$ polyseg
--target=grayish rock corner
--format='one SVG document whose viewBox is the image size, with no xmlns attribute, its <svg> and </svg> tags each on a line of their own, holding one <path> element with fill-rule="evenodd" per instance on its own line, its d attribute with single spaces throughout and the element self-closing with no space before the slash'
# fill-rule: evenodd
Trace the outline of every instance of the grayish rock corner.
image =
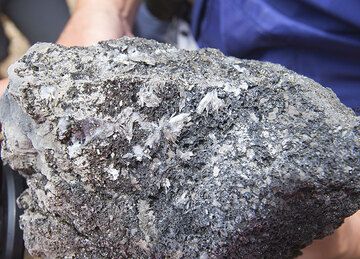
<svg viewBox="0 0 360 259">
<path fill-rule="evenodd" d="M 341 103 L 332 91 L 306 78 L 275 64 L 229 58 L 215 50 L 185 51 L 147 40 L 124 38 L 120 40 L 104 42 L 89 48 L 67 48 L 51 44 L 36 44 L 9 70 L 10 85 L 0 104 L 1 118 L 5 140 L 2 146 L 2 158 L 26 177 L 29 187 L 17 201 L 25 210 L 21 220 L 26 246 L 31 254 L 51 258 L 220 258 L 290 258 L 299 254 L 299 250 L 313 240 L 329 234 L 360 207 L 360 198 L 359 117 Z"/>
</svg>

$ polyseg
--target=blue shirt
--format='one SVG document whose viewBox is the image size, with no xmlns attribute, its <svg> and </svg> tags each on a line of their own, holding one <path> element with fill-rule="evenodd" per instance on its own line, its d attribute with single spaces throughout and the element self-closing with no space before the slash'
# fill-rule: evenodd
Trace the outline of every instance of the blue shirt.
<svg viewBox="0 0 360 259">
<path fill-rule="evenodd" d="M 254 59 L 281 64 L 288 68 L 311 78 L 325 86 L 332 88 L 343 103 L 352 108 L 359 114 L 360 110 L 360 0 L 225 0 L 196 0 L 193 11 L 193 32 L 200 47 L 209 47 L 218 48 L 227 55 L 235 56 L 241 58 Z"/>
</svg>

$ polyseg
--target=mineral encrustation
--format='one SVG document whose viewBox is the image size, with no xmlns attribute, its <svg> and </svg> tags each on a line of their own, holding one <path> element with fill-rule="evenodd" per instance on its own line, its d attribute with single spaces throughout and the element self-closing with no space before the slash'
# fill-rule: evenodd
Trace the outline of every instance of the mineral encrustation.
<svg viewBox="0 0 360 259">
<path fill-rule="evenodd" d="M 329 234 L 360 207 L 360 121 L 351 110 L 343 105 L 332 91 L 279 65 L 227 57 L 215 50 L 186 51 L 152 41 L 133 38 L 124 38 L 85 48 L 76 47 L 68 48 L 52 44 L 36 44 L 15 64 L 9 69 L 10 84 L 1 102 L 1 118 L 5 140 L 2 146 L 2 158 L 27 178 L 28 188 L 17 201 L 25 210 L 21 220 L 26 246 L 32 255 L 53 258 L 291 258 L 314 239 Z"/>
</svg>

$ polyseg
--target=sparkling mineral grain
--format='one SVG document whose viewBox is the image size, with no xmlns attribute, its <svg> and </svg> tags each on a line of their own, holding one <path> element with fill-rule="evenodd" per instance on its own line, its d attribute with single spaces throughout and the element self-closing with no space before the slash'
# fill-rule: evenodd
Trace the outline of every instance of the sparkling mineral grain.
<svg viewBox="0 0 360 259">
<path fill-rule="evenodd" d="M 343 105 L 332 91 L 306 78 L 275 64 L 229 58 L 215 50 L 186 51 L 147 40 L 124 38 L 120 40 L 104 42 L 88 48 L 67 48 L 51 44 L 36 44 L 9 71 L 10 83 L 5 95 L 1 100 L 1 118 L 5 140 L 2 147 L 2 158 L 27 178 L 28 188 L 17 201 L 25 210 L 21 220 L 26 246 L 31 254 L 51 258 L 288 258 L 299 255 L 299 250 L 316 238 L 329 234 L 360 207 L 360 121 L 351 110 Z"/>
</svg>

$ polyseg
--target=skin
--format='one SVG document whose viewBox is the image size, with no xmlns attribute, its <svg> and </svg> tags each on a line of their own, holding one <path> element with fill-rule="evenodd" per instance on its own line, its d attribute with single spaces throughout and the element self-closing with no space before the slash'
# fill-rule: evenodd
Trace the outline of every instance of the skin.
<svg viewBox="0 0 360 259">
<path fill-rule="evenodd" d="M 72 16 L 58 40 L 58 43 L 65 46 L 88 46 L 103 40 L 114 39 L 124 36 L 133 36 L 131 29 L 133 25 L 135 15 L 140 1 L 136 0 L 78 0 L 75 10 Z M 346 219 L 344 224 L 331 235 L 321 240 L 316 240 L 309 246 L 302 250 L 303 254 L 297 259 L 321 259 L 360 258 L 360 210 L 356 214 Z M 4 79 L 0 81 L 0 97 L 4 92 L 8 83 L 8 79 Z"/>
<path fill-rule="evenodd" d="M 63 32 L 58 40 L 58 43 L 65 46 L 88 46 L 100 41 L 118 38 L 122 36 L 133 36 L 131 29 L 133 25 L 135 15 L 139 4 L 139 0 L 78 0 L 75 10 L 71 18 L 67 24 Z"/>
<path fill-rule="evenodd" d="M 5 79 L 1 79 L 0 82 L 0 96 L 2 96 L 5 91 L 6 88 L 8 84 L 8 80 L 6 77 Z"/>
<path fill-rule="evenodd" d="M 303 255 L 297 258 L 300 259 L 343 259 L 341 258 L 353 259 L 360 258 L 360 210 L 352 216 L 347 218 L 346 217 L 344 224 L 333 233 L 332 235 L 328 236 L 321 240 L 315 240 L 310 246 L 306 247 L 303 251 Z"/>
</svg>

